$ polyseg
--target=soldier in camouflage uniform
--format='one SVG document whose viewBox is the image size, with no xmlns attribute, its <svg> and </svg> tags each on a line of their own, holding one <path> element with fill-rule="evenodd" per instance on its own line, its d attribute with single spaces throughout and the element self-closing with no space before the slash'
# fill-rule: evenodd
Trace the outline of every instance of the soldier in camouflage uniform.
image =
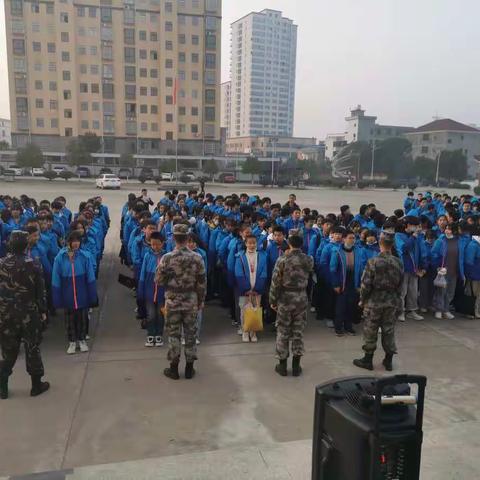
<svg viewBox="0 0 480 480">
<path fill-rule="evenodd" d="M 276 350 L 279 361 L 274 370 L 281 376 L 287 376 L 287 361 L 289 354 L 289 342 L 292 342 L 291 348 L 293 357 L 292 364 L 292 376 L 299 376 L 301 372 L 300 360 L 304 353 L 304 346 L 303 335 L 306 324 L 308 303 L 307 290 L 308 280 L 313 268 L 313 259 L 302 252 L 303 238 L 300 230 L 290 230 L 288 239 L 289 247 L 285 255 L 281 256 L 277 261 L 274 268 L 269 295 L 270 307 L 277 312 L 276 325 L 277 329 Z"/>
<path fill-rule="evenodd" d="M 364 357 L 353 361 L 357 367 L 373 370 L 373 357 L 377 344 L 378 329 L 381 328 L 382 334 L 382 345 L 386 355 L 382 363 L 387 371 L 391 371 L 393 355 L 397 353 L 395 341 L 395 323 L 398 313 L 402 309 L 401 290 L 404 270 L 401 260 L 393 255 L 394 237 L 385 233 L 380 240 L 380 255 L 369 260 L 363 273 L 360 294 L 360 305 L 364 310 L 364 326 L 363 330 L 364 340 L 363 349 L 365 353 Z"/>
<path fill-rule="evenodd" d="M 46 294 L 42 269 L 38 262 L 25 255 L 28 244 L 28 236 L 26 232 L 15 231 L 10 235 L 9 248 L 10 253 L 0 260 L 0 343 L 3 360 L 0 364 L 0 399 L 8 399 L 8 379 L 16 362 L 22 341 L 24 343 L 26 363 L 26 369 L 32 380 L 31 396 L 37 396 L 49 389 L 49 383 L 40 381 L 44 374 L 44 369 L 40 352 L 40 345 L 42 338 L 42 333 L 46 324 Z"/>
<path fill-rule="evenodd" d="M 164 286 L 165 292 L 166 321 L 165 325 L 169 341 L 168 359 L 170 363 L 170 368 L 165 369 L 164 374 L 171 379 L 179 380 L 178 366 L 180 359 L 182 326 L 185 339 L 185 355 L 186 359 L 185 378 L 190 379 L 194 376 L 195 372 L 193 365 L 196 358 L 197 314 L 199 310 L 203 308 L 206 292 L 206 275 L 204 263 L 201 256 L 187 248 L 188 225 L 178 224 L 173 227 L 173 234 L 176 245 L 175 250 L 163 256 L 157 270 L 156 279 L 157 283 Z"/>
</svg>

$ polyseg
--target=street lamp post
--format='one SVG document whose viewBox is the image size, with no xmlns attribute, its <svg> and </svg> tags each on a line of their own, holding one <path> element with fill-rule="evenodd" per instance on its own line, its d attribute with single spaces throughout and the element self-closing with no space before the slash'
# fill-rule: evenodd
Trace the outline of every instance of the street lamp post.
<svg viewBox="0 0 480 480">
<path fill-rule="evenodd" d="M 374 166 L 375 158 L 376 140 L 374 136 L 373 140 L 372 151 L 371 170 L 370 179 L 373 180 L 374 174 Z"/>
<path fill-rule="evenodd" d="M 271 140 L 271 141 L 273 145 L 272 162 L 271 177 L 271 181 L 272 187 L 274 184 L 274 162 L 276 158 L 276 143 L 277 143 L 279 139 L 277 137 L 273 137 Z"/>
<path fill-rule="evenodd" d="M 436 179 L 435 183 L 437 187 L 438 186 L 439 180 L 439 175 L 440 161 L 441 153 L 440 151 L 437 155 L 437 160 L 436 175 Z"/>
</svg>

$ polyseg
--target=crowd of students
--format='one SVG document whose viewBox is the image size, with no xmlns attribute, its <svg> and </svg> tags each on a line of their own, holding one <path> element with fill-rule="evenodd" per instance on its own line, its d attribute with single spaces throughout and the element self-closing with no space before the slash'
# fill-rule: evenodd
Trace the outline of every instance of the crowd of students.
<svg viewBox="0 0 480 480">
<path fill-rule="evenodd" d="M 378 238 L 383 231 L 395 236 L 395 253 L 402 261 L 404 268 L 402 291 L 404 306 L 398 317 L 399 321 L 424 319 L 421 313 L 433 312 L 436 318 L 454 319 L 453 310 L 480 319 L 480 201 L 469 195 L 451 198 L 448 194 L 408 193 L 403 207 L 390 216 L 383 214 L 375 204 L 361 205 L 358 214 L 353 215 L 347 205 L 342 206 L 339 213 L 320 214 L 318 210 L 298 207 L 295 194 L 291 194 L 285 204 L 273 203 L 270 198 L 244 194 L 227 196 L 198 193 L 195 189 L 185 193 L 168 190 L 155 206 L 144 190 L 139 197 L 131 193 L 123 208 L 121 222 L 122 262 L 133 269 L 137 291 L 137 317 L 143 320 L 148 332 L 145 346 L 163 346 L 163 290 L 155 281 L 155 271 L 163 253 L 174 250 L 173 225 L 183 223 L 190 227 L 189 247 L 201 255 L 205 263 L 208 279 L 207 299 L 219 298 L 229 311 L 234 326 L 244 342 L 258 342 L 257 333 L 245 331 L 243 324 L 243 309 L 246 301 L 263 305 L 266 323 L 275 323 L 275 311 L 269 307 L 267 295 L 275 262 L 288 248 L 287 240 L 290 230 L 301 230 L 303 238 L 303 251 L 314 258 L 315 270 L 308 287 L 311 310 L 340 336 L 355 334 L 354 324 L 360 322 L 361 314 L 358 305 L 358 290 L 366 262 L 379 253 Z M 203 312 L 199 313 L 198 324 L 200 330 Z"/>
<path fill-rule="evenodd" d="M 109 212 L 107 206 L 103 205 L 101 197 L 95 197 L 80 203 L 77 213 L 73 214 L 67 207 L 65 197 L 59 196 L 51 202 L 47 200 L 38 201 L 23 194 L 18 198 L 5 195 L 0 197 L 0 258 L 8 253 L 8 240 L 13 231 L 22 230 L 28 234 L 28 244 L 27 255 L 37 260 L 42 267 L 46 287 L 49 317 L 55 316 L 58 308 L 65 312 L 65 322 L 68 341 L 67 353 L 88 352 L 89 324 L 91 309 L 99 303 L 96 284 L 104 249 L 105 238 L 110 224 Z"/>
</svg>

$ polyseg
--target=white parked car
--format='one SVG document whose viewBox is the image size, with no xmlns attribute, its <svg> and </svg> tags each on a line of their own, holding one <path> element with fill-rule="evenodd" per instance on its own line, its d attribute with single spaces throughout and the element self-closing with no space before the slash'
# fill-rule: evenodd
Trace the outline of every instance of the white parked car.
<svg viewBox="0 0 480 480">
<path fill-rule="evenodd" d="M 105 189 L 109 188 L 116 189 L 120 189 L 121 187 L 121 182 L 119 178 L 115 175 L 113 174 L 101 174 L 96 180 L 96 187 L 98 188 Z"/>
<path fill-rule="evenodd" d="M 173 180 L 175 175 L 172 173 L 166 173 L 162 172 L 161 175 L 161 180 L 164 181 L 171 181 Z"/>
<path fill-rule="evenodd" d="M 58 174 L 66 170 L 67 169 L 63 166 L 53 166 L 52 169 L 52 171 L 56 172 Z"/>
<path fill-rule="evenodd" d="M 35 176 L 43 176 L 45 172 L 45 169 L 42 167 L 38 167 L 40 168 L 32 168 L 32 175 Z"/>
<path fill-rule="evenodd" d="M 7 168 L 12 171 L 13 171 L 15 176 L 19 176 L 23 175 L 23 168 L 15 166 L 11 166 Z"/>
</svg>

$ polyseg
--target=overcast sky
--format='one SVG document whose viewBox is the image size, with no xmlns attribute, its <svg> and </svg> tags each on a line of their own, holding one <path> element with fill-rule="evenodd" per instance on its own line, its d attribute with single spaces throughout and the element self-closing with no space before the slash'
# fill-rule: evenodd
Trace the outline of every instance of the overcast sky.
<svg viewBox="0 0 480 480">
<path fill-rule="evenodd" d="M 480 123 L 480 0 L 223 0 L 223 51 L 222 80 L 229 79 L 229 48 L 230 24 L 247 13 L 265 8 L 280 10 L 299 26 L 298 36 L 295 135 L 324 138 L 325 134 L 344 130 L 344 119 L 350 107 L 362 104 L 369 114 L 377 115 L 380 123 L 417 126 L 431 121 L 433 116 L 450 117 L 465 123 Z M 7 72 L 4 21 L 4 0 L 0 0 L 0 116 L 9 117 Z"/>
</svg>

